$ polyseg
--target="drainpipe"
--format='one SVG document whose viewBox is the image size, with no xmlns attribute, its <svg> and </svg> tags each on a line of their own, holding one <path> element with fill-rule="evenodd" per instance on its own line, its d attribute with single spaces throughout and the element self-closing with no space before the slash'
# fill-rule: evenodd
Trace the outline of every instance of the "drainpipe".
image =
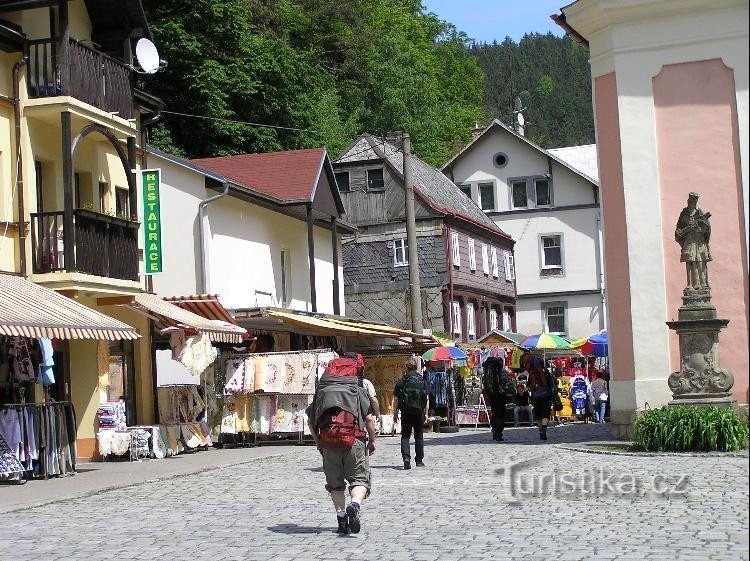
<svg viewBox="0 0 750 561">
<path fill-rule="evenodd" d="M 18 201 L 18 225 L 19 247 L 20 274 L 25 278 L 27 269 L 26 256 L 25 208 L 24 201 L 23 172 L 23 166 L 21 142 L 21 124 L 19 74 L 21 67 L 27 64 L 29 55 L 25 54 L 13 67 L 13 96 L 15 135 L 17 153 L 17 164 L 16 185 Z"/>
<path fill-rule="evenodd" d="M 200 247 L 201 273 L 201 293 L 206 294 L 209 292 L 207 252 L 205 238 L 204 219 L 206 207 L 211 203 L 227 195 L 230 187 L 228 182 L 224 182 L 224 192 L 210 197 L 200 202 L 198 212 Z"/>
<path fill-rule="evenodd" d="M 599 273 L 599 285 L 601 296 L 601 304 L 603 328 L 606 329 L 608 324 L 605 282 L 604 271 L 603 248 L 603 237 L 601 221 L 601 214 L 598 210 L 596 216 L 597 238 L 597 258 L 600 270 Z"/>
<path fill-rule="evenodd" d="M 452 308 L 454 294 L 453 291 L 453 277 L 452 273 L 453 269 L 452 253 L 452 249 L 450 241 L 451 231 L 450 227 L 445 227 L 445 232 L 446 232 L 444 244 L 448 261 L 448 280 L 449 284 L 448 297 L 448 316 L 449 338 L 453 339 L 453 331 L 454 327 L 453 322 L 453 306 Z"/>
</svg>

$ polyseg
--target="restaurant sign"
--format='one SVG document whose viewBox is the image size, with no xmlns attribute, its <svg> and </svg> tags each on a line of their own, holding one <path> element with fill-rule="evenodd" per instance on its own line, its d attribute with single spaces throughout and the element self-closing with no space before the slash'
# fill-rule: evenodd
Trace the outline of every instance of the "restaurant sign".
<svg viewBox="0 0 750 561">
<path fill-rule="evenodd" d="M 141 170 L 144 207 L 144 246 L 145 268 L 146 274 L 162 273 L 162 234 L 160 210 L 160 169 Z"/>
</svg>

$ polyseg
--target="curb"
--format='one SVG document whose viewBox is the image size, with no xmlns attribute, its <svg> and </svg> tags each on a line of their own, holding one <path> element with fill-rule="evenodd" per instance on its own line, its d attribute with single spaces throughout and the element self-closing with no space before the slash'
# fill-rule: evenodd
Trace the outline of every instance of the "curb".
<svg viewBox="0 0 750 561">
<path fill-rule="evenodd" d="M 89 491 L 28 504 L 7 509 L 0 508 L 0 515 L 2 515 L 29 510 L 49 505 L 93 496 L 117 490 L 132 488 L 148 484 L 151 484 L 175 478 L 200 474 L 220 469 L 247 464 L 258 460 L 282 456 L 291 453 L 291 450 L 274 454 L 218 465 L 202 467 L 189 471 L 169 474 L 136 482 L 115 484 Z"/>
<path fill-rule="evenodd" d="M 707 452 L 703 453 L 697 452 L 648 452 L 626 451 L 599 449 L 580 445 L 574 446 L 562 443 L 554 444 L 554 447 L 565 450 L 591 454 L 610 455 L 620 456 L 663 457 L 704 458 L 748 458 L 748 451 L 734 452 Z M 601 445 L 612 444 L 612 442 L 603 441 L 601 442 L 590 443 L 590 445 Z M 623 441 L 615 441 L 618 443 L 623 443 Z"/>
</svg>

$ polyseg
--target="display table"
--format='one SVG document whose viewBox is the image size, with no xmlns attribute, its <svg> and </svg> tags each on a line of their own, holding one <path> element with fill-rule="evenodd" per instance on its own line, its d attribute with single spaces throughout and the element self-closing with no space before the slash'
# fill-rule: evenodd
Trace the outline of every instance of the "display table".
<svg viewBox="0 0 750 561">
<path fill-rule="evenodd" d="M 492 411 L 489 407 L 485 410 L 483 406 L 475 405 L 477 406 L 462 406 L 456 407 L 454 420 L 456 425 L 466 425 L 485 424 L 489 424 L 490 420 L 487 414 Z"/>
</svg>

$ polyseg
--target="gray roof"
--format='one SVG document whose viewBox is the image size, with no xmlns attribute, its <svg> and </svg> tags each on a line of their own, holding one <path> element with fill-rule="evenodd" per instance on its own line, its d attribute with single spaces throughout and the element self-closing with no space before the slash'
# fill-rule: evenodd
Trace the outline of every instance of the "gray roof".
<svg viewBox="0 0 750 561">
<path fill-rule="evenodd" d="M 599 177 L 596 143 L 587 145 L 571 146 L 552 149 L 548 149 L 548 152 L 567 163 L 587 176 L 598 181 Z"/>
<path fill-rule="evenodd" d="M 415 191 L 425 203 L 438 213 L 449 216 L 455 216 L 497 234 L 510 238 L 508 234 L 502 231 L 484 211 L 440 171 L 412 155 L 412 171 Z M 403 154 L 400 148 L 385 140 L 369 134 L 362 134 L 350 146 L 334 163 L 349 163 L 373 160 L 382 160 L 390 165 L 403 180 Z"/>
</svg>

